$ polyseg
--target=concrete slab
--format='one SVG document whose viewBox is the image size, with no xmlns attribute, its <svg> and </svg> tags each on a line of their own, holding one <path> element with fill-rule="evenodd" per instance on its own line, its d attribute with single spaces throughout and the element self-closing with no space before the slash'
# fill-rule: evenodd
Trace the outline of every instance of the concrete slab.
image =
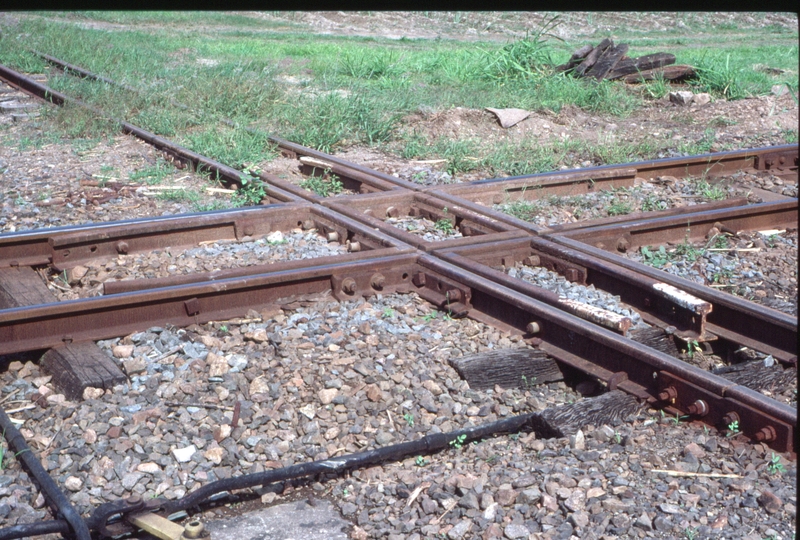
<svg viewBox="0 0 800 540">
<path fill-rule="evenodd" d="M 348 536 L 343 530 L 353 525 L 342 518 L 331 502 L 315 498 L 313 507 L 305 500 L 273 506 L 262 510 L 247 513 L 234 518 L 212 521 L 205 524 L 206 530 L 210 532 L 212 540 L 348 540 Z"/>
</svg>

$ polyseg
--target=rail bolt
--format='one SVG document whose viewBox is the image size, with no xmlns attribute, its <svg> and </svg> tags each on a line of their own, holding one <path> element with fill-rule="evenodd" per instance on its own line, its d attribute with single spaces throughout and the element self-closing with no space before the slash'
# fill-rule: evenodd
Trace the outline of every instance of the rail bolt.
<svg viewBox="0 0 800 540">
<path fill-rule="evenodd" d="M 722 417 L 722 421 L 725 426 L 729 425 L 735 422 L 739 422 L 741 417 L 735 412 L 732 411 L 727 413 Z"/>
<path fill-rule="evenodd" d="M 530 266 L 538 266 L 541 264 L 541 260 L 539 256 L 537 255 L 532 255 L 527 258 L 527 264 Z"/>
<path fill-rule="evenodd" d="M 330 242 L 338 242 L 340 238 L 340 236 L 338 232 L 334 231 L 327 233 L 327 240 Z"/>
<path fill-rule="evenodd" d="M 420 272 L 413 275 L 412 282 L 416 287 L 422 287 L 426 285 L 426 276 L 424 273 Z"/>
<path fill-rule="evenodd" d="M 382 274 L 378 273 L 372 276 L 371 281 L 371 285 L 374 289 L 379 290 L 383 289 L 385 285 L 385 278 Z"/>
<path fill-rule="evenodd" d="M 131 495 L 125 499 L 126 503 L 133 505 L 139 504 L 142 500 L 141 496 L 137 495 L 138 494 L 135 494 Z"/>
<path fill-rule="evenodd" d="M 660 392 L 658 395 L 659 400 L 664 401 L 674 402 L 677 397 L 677 391 L 674 386 L 669 386 Z"/>
<path fill-rule="evenodd" d="M 760 442 L 771 441 L 775 440 L 777 436 L 775 429 L 772 426 L 768 425 L 759 430 L 755 435 L 755 439 Z"/>
<path fill-rule="evenodd" d="M 116 251 L 120 254 L 127 254 L 129 250 L 129 246 L 127 242 L 122 241 L 118 241 L 116 245 Z"/>
<path fill-rule="evenodd" d="M 580 273 L 578 269 L 572 268 L 567 268 L 564 275 L 566 280 L 570 282 L 576 282 L 580 280 Z"/>
<path fill-rule="evenodd" d="M 316 225 L 314 221 L 310 219 L 309 219 L 302 221 L 302 228 L 305 230 L 315 229 Z"/>
<path fill-rule="evenodd" d="M 630 244 L 629 240 L 623 237 L 622 237 L 618 239 L 617 244 L 617 250 L 621 252 L 625 252 L 630 248 Z"/>
<path fill-rule="evenodd" d="M 529 322 L 526 327 L 527 332 L 531 334 L 535 334 L 539 332 L 540 331 L 540 327 L 539 323 L 534 321 L 535 322 Z"/>
<path fill-rule="evenodd" d="M 708 406 L 705 401 L 701 400 L 696 400 L 695 402 L 689 405 L 687 409 L 690 414 L 701 417 L 707 415 L 709 411 Z"/>
<path fill-rule="evenodd" d="M 196 539 L 201 537 L 204 531 L 204 527 L 202 523 L 197 520 L 193 520 L 185 525 L 184 530 L 183 537 L 189 539 Z"/>
<path fill-rule="evenodd" d="M 357 286 L 356 281 L 352 278 L 347 278 L 342 281 L 341 287 L 343 292 L 347 294 L 354 294 L 356 290 Z"/>
<path fill-rule="evenodd" d="M 460 290 L 456 289 L 449 289 L 446 293 L 446 298 L 448 302 L 460 302 L 462 299 L 462 294 Z"/>
<path fill-rule="evenodd" d="M 362 249 L 361 248 L 360 242 L 356 241 L 354 242 L 350 242 L 348 245 L 348 251 L 351 252 L 358 252 Z"/>
</svg>

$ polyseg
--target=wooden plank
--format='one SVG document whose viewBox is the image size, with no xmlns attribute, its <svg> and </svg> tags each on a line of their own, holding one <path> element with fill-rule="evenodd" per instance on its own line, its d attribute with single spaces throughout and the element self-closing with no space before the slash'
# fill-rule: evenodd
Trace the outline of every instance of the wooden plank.
<svg viewBox="0 0 800 540">
<path fill-rule="evenodd" d="M 623 77 L 622 80 L 627 83 L 637 83 L 649 80 L 654 80 L 660 76 L 667 80 L 679 80 L 691 77 L 695 74 L 694 67 L 687 65 L 672 65 L 645 71 Z"/>
<path fill-rule="evenodd" d="M 626 54 L 629 47 L 627 44 L 621 44 L 610 48 L 597 60 L 594 66 L 585 73 L 585 77 L 592 77 L 599 81 L 603 79 L 616 65 L 622 57 Z"/>
<path fill-rule="evenodd" d="M 780 392 L 785 389 L 796 386 L 797 368 L 784 368 L 776 362 L 772 366 L 766 367 L 763 361 L 754 361 L 740 364 L 736 364 L 715 370 L 714 373 L 719 375 L 735 383 L 757 391 L 768 390 Z"/>
<path fill-rule="evenodd" d="M 39 274 L 29 267 L 0 268 L 0 309 L 4 309 L 57 302 L 56 299 Z"/>
<path fill-rule="evenodd" d="M 656 327 L 628 330 L 628 336 L 629 338 L 648 347 L 652 348 L 676 358 L 680 358 L 680 352 L 675 342 L 674 338 L 671 334 L 667 334 L 663 329 Z"/>
<path fill-rule="evenodd" d="M 603 424 L 612 426 L 617 425 L 639 410 L 640 406 L 635 397 L 618 390 L 614 390 L 594 398 L 581 400 L 575 403 L 546 409 L 539 414 L 534 414 L 530 423 L 533 430 L 542 438 L 557 437 L 566 437 L 574 434 L 584 426 L 591 425 L 598 427 Z"/>
<path fill-rule="evenodd" d="M 462 378 L 467 381 L 472 389 L 479 390 L 492 389 L 496 385 L 506 388 L 516 388 L 563 380 L 563 374 L 555 360 L 539 349 L 518 348 L 487 351 L 483 353 L 457 358 L 451 358 L 449 362 Z"/>
<path fill-rule="evenodd" d="M 127 377 L 108 355 L 102 352 L 94 342 L 70 344 L 49 350 L 40 359 L 40 368 L 53 376 L 52 380 L 55 387 L 69 399 L 80 400 L 86 387 L 108 388 L 126 381 Z M 38 273 L 29 267 L 0 268 L 0 309 L 52 303 L 58 301 Z"/>
<path fill-rule="evenodd" d="M 674 55 L 669 53 L 655 53 L 631 59 L 626 57 L 621 59 L 613 69 L 607 73 L 606 78 L 612 80 L 627 75 L 658 68 L 674 64 L 676 59 Z"/>
<path fill-rule="evenodd" d="M 556 71 L 565 71 L 570 69 L 581 62 L 593 49 L 594 47 L 587 44 L 575 51 L 572 55 L 568 62 L 562 65 L 555 67 Z"/>
<path fill-rule="evenodd" d="M 584 76 L 585 72 L 593 66 L 598 59 L 609 47 L 613 46 L 613 41 L 607 38 L 605 38 L 590 52 L 579 66 L 575 68 L 574 73 L 579 76 Z"/>
<path fill-rule="evenodd" d="M 127 377 L 110 357 L 106 354 L 93 342 L 84 342 L 69 344 L 48 350 L 41 359 L 40 366 L 43 370 L 53 376 L 53 382 L 59 390 L 70 400 L 82 400 L 83 392 L 87 387 L 109 389 L 115 385 L 127 382 Z"/>
</svg>

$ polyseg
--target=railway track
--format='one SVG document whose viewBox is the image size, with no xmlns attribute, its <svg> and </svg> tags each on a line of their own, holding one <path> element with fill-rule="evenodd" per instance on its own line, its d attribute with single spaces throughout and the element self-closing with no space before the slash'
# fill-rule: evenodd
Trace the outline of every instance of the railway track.
<svg viewBox="0 0 800 540">
<path fill-rule="evenodd" d="M 450 320 L 470 319 L 513 336 L 528 354 L 529 362 L 504 367 L 505 380 L 525 381 L 531 372 L 554 364 L 563 372 L 580 373 L 590 391 L 621 400 L 608 410 L 629 411 L 628 395 L 678 418 L 689 417 L 725 432 L 732 424 L 745 437 L 790 455 L 795 454 L 796 407 L 689 362 L 696 349 L 726 365 L 735 363 L 743 348 L 774 359 L 781 375 L 795 373 L 797 318 L 661 271 L 622 256 L 643 247 L 706 239 L 711 235 L 797 228 L 797 199 L 757 192 L 765 202 L 750 204 L 741 197 L 704 205 L 540 227 L 491 207 L 508 200 L 535 200 L 553 196 L 576 196 L 667 176 L 724 177 L 744 171 L 797 181 L 798 145 L 739 151 L 446 186 L 421 186 L 273 137 L 286 156 L 311 158 L 298 163 L 312 173 L 320 167 L 339 176 L 356 195 L 325 198 L 271 175 L 260 175 L 268 187 L 265 205 L 245 209 L 0 234 L 0 354 L 42 353 L 41 367 L 69 399 L 79 400 L 94 388 L 109 389 L 131 378 L 95 342 L 134 335 L 152 328 L 197 327 L 225 320 L 246 321 L 256 314 L 329 296 L 346 305 L 360 298 L 415 298 Z M 525 414 L 493 424 L 453 430 L 413 446 L 388 445 L 360 454 L 351 450 L 334 468 L 326 458 L 315 463 L 210 486 L 185 504 L 134 500 L 100 505 L 88 521 L 67 510 L 47 472 L 28 464 L 63 518 L 0 533 L 0 539 L 52 532 L 87 537 L 89 529 L 107 536 L 131 530 L 124 520 L 110 523 L 108 519 L 144 511 L 185 509 L 218 492 L 316 474 L 325 469 L 336 472 L 428 452 L 498 433 L 528 429 L 545 436 L 559 426 Z M 308 260 L 238 263 L 218 269 L 210 256 L 211 269 L 179 275 L 156 271 L 119 280 L 99 280 L 104 295 L 57 302 L 41 277 L 108 266 L 111 260 L 123 264 L 156 250 L 178 253 L 200 246 L 252 245 L 278 232 L 284 240 L 294 231 L 318 236 L 341 253 Z M 547 268 L 575 287 L 592 287 L 618 297 L 622 308 L 613 311 L 600 301 L 574 300 L 509 274 L 509 268 Z M 156 146 L 182 165 L 211 170 L 231 185 L 241 183 L 242 172 L 194 153 L 122 121 L 123 130 Z M 0 75 L 7 83 L 59 105 L 71 99 L 0 65 Z M 433 241 L 397 225 L 402 219 L 431 221 L 451 237 Z M 0 418 L 13 451 L 32 453 L 4 412 Z M 645 336 L 635 331 L 634 319 L 652 330 Z M 279 350 L 281 339 L 261 339 Z M 558 433 L 575 434 L 576 425 Z M 601 415 L 591 421 L 606 423 Z"/>
</svg>

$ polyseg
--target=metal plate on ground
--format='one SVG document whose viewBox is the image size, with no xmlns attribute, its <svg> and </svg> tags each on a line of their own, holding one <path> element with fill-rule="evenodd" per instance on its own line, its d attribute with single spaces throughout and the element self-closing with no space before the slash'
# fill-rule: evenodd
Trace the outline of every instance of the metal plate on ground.
<svg viewBox="0 0 800 540">
<path fill-rule="evenodd" d="M 247 513 L 237 517 L 223 520 L 212 521 L 205 524 L 206 529 L 214 540 L 348 540 L 348 535 L 343 531 L 353 525 L 342 518 L 331 502 L 315 498 L 313 507 L 305 500 L 273 506 L 259 511 Z"/>
</svg>

